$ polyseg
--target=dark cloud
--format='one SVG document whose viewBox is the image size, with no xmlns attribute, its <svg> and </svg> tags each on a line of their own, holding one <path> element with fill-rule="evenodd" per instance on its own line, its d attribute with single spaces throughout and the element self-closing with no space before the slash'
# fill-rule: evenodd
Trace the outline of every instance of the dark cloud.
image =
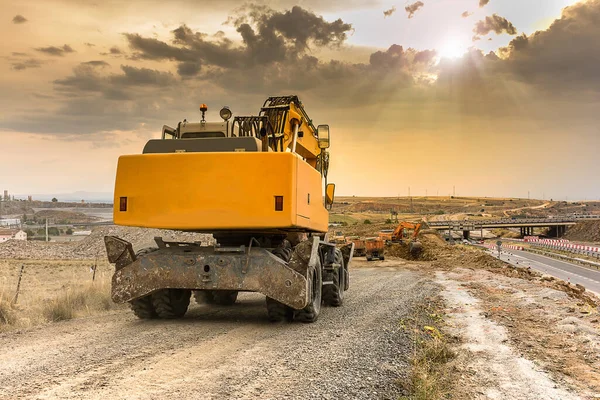
<svg viewBox="0 0 600 400">
<path fill-rule="evenodd" d="M 72 49 L 72 47 L 66 44 L 61 47 L 52 46 L 39 48 L 35 48 L 36 51 L 45 53 L 54 56 L 63 56 L 67 53 L 72 53 L 76 51 Z"/>
<path fill-rule="evenodd" d="M 424 4 L 422 1 L 418 1 L 405 7 L 405 9 L 408 14 L 408 19 L 413 18 L 414 14 L 421 8 L 425 5 Z"/>
<path fill-rule="evenodd" d="M 22 24 L 28 21 L 24 16 L 20 15 L 17 15 L 13 17 L 12 22 L 15 24 Z"/>
<path fill-rule="evenodd" d="M 124 65 L 121 66 L 122 74 L 101 74 L 99 70 L 109 65 L 102 61 L 93 61 L 80 64 L 73 69 L 73 74 L 63 79 L 59 79 L 54 81 L 58 91 L 68 93 L 70 99 L 77 98 L 87 98 L 89 94 L 94 93 L 99 95 L 106 100 L 127 100 L 143 93 L 148 89 L 165 87 L 176 84 L 176 79 L 171 73 Z M 127 91 L 122 90 L 127 86 Z"/>
<path fill-rule="evenodd" d="M 329 34 L 305 31 L 304 27 L 283 26 L 279 18 L 293 12 L 275 12 L 267 8 L 255 7 L 235 16 L 230 22 L 238 31 L 241 40 L 229 40 L 222 34 L 209 34 L 196 31 L 185 24 L 174 30 L 168 42 L 133 34 L 124 35 L 139 63 L 145 60 L 161 61 L 161 71 L 125 65 L 116 73 L 101 63 L 81 63 L 70 75 L 55 81 L 54 103 L 60 106 L 59 112 L 40 115 L 38 122 L 28 120 L 26 125 L 19 125 L 20 121 L 3 121 L 0 127 L 47 132 L 67 132 L 74 131 L 97 132 L 101 130 L 130 129 L 143 122 L 156 127 L 188 117 L 189 102 L 203 101 L 202 96 L 210 96 L 211 103 L 236 105 L 236 114 L 258 111 L 258 105 L 266 94 L 297 93 L 317 110 L 325 108 L 344 115 L 362 104 L 392 110 L 428 110 L 435 120 L 449 109 L 475 119 L 511 118 L 523 114 L 525 118 L 549 118 L 556 113 L 544 108 L 545 115 L 540 116 L 526 106 L 533 102 L 560 100 L 575 104 L 591 98 L 597 103 L 600 98 L 600 77 L 595 66 L 600 65 L 600 0 L 591 0 L 565 9 L 562 16 L 547 29 L 528 36 L 516 36 L 506 48 L 496 54 L 472 49 L 461 59 L 437 61 L 435 50 L 420 51 L 396 45 L 372 53 L 367 62 L 357 63 L 319 59 L 310 49 L 321 46 L 339 46 L 352 28 L 343 22 L 337 25 L 302 13 L 293 14 L 310 25 L 321 24 Z M 503 32 L 510 31 L 508 24 L 499 28 Z M 488 33 L 497 30 L 493 20 Z M 271 47 L 273 54 L 264 54 Z M 440 128 L 432 122 L 432 129 Z"/>
<path fill-rule="evenodd" d="M 98 67 L 106 67 L 110 65 L 106 62 L 101 60 L 91 60 L 93 61 L 83 62 L 82 65 L 86 65 Z"/>
<path fill-rule="evenodd" d="M 392 8 L 383 11 L 384 17 L 384 18 L 389 17 L 395 13 L 396 11 L 396 7 L 394 6 L 392 6 Z"/>
<path fill-rule="evenodd" d="M 107 56 L 119 56 L 123 54 L 123 53 L 119 47 L 115 46 L 114 46 L 110 48 L 108 52 L 99 53 L 102 55 Z"/>
<path fill-rule="evenodd" d="M 536 32 L 530 36 L 522 35 L 515 37 L 506 48 L 500 50 L 506 59 L 506 63 L 514 75 L 527 82 L 535 83 L 551 90 L 564 91 L 580 90 L 584 88 L 585 92 L 600 91 L 600 75 L 597 71 L 597 65 L 600 65 L 600 23 L 600 0 L 590 0 L 565 8 L 560 19 L 555 20 L 547 30 Z"/>
<path fill-rule="evenodd" d="M 95 47 L 95 44 L 94 44 L 87 42 L 83 44 L 86 46 L 89 47 Z"/>
<path fill-rule="evenodd" d="M 199 62 L 182 62 L 178 64 L 177 69 L 178 74 L 183 77 L 189 77 L 197 75 L 200 72 L 201 68 L 201 63 Z"/>
<path fill-rule="evenodd" d="M 22 57 L 27 56 L 27 53 L 19 52 L 12 52 L 11 55 L 15 57 Z"/>
<path fill-rule="evenodd" d="M 479 0 L 479 7 L 481 8 L 487 5 L 490 1 L 491 0 Z"/>
<path fill-rule="evenodd" d="M 467 18 L 472 15 L 473 15 L 473 13 L 468 11 L 463 12 L 461 15 L 463 18 Z"/>
<path fill-rule="evenodd" d="M 11 62 L 11 68 L 14 70 L 20 71 L 32 68 L 39 68 L 45 63 L 42 61 L 37 59 L 31 58 L 30 59 L 24 60 L 20 60 Z"/>
<path fill-rule="evenodd" d="M 484 36 L 488 34 L 493 31 L 497 34 L 501 34 L 505 32 L 510 35 L 516 35 L 518 32 L 512 23 L 505 18 L 495 14 L 491 16 L 487 16 L 484 20 L 477 22 L 473 30 L 474 33 L 478 36 Z"/>
<path fill-rule="evenodd" d="M 122 65 L 121 68 L 124 74 L 120 75 L 114 75 L 109 78 L 112 84 L 127 86 L 145 86 L 166 87 L 175 83 L 175 78 L 171 73 L 154 70 L 146 68 L 137 68 L 132 66 Z"/>
<path fill-rule="evenodd" d="M 350 24 L 345 23 L 340 19 L 330 22 L 311 12 L 296 6 L 290 10 L 281 12 L 262 6 L 247 6 L 239 10 L 238 16 L 230 18 L 229 23 L 233 25 L 242 38 L 242 46 L 236 45 L 230 40 L 221 35 L 210 37 L 206 33 L 196 32 L 184 24 L 172 31 L 173 39 L 171 44 L 152 38 L 143 37 L 138 34 L 125 34 L 135 58 L 154 60 L 172 60 L 181 63 L 178 72 L 183 76 L 189 76 L 200 71 L 200 65 L 224 68 L 250 68 L 256 65 L 266 65 L 287 60 L 297 59 L 310 50 L 311 46 L 323 47 L 340 45 L 347 39 L 347 34 L 352 28 Z"/>
</svg>

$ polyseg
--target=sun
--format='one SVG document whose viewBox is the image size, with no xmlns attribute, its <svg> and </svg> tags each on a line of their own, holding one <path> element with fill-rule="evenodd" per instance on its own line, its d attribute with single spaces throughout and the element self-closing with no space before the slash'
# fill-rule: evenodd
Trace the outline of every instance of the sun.
<svg viewBox="0 0 600 400">
<path fill-rule="evenodd" d="M 459 41 L 455 39 L 452 39 L 447 41 L 438 48 L 438 54 L 440 58 L 454 59 L 462 57 L 467 51 L 467 46 L 464 45 Z"/>
</svg>

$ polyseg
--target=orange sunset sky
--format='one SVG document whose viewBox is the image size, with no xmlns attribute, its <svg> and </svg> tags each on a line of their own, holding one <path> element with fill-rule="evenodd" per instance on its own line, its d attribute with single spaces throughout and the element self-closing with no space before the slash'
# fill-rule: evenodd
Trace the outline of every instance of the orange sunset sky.
<svg viewBox="0 0 600 400">
<path fill-rule="evenodd" d="M 159 136 L 162 125 L 199 119 L 198 104 L 209 104 L 208 118 L 217 120 L 219 107 L 229 105 L 235 114 L 257 113 L 267 95 L 298 94 L 316 124 L 329 123 L 332 134 L 330 181 L 336 182 L 338 195 L 405 196 L 410 186 L 412 195 L 449 195 L 455 186 L 459 195 L 528 197 L 563 199 L 600 199 L 600 123 L 600 1 L 530 0 L 315 1 L 259 1 L 242 5 L 238 1 L 79 0 L 0 0 L 0 160 L 0 187 L 16 194 L 61 193 L 77 191 L 112 192 L 118 155 L 140 152 L 146 140 Z"/>
</svg>

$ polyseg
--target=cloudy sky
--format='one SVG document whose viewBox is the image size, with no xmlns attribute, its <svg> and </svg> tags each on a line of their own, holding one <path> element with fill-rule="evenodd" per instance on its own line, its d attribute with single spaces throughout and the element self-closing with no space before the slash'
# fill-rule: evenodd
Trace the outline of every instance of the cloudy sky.
<svg viewBox="0 0 600 400">
<path fill-rule="evenodd" d="M 600 0 L 456 0 L 388 1 L 346 0 L 260 1 L 244 4 L 231 0 L 129 0 L 0 0 L 1 35 L 0 54 L 0 187 L 18 194 L 77 191 L 112 192 L 117 157 L 121 154 L 140 153 L 145 141 L 159 135 L 163 124 L 175 125 L 178 121 L 199 119 L 198 104 L 208 103 L 210 118 L 218 119 L 218 108 L 227 104 L 238 114 L 257 113 L 267 95 L 298 94 L 315 123 L 329 123 L 332 133 L 332 161 L 330 179 L 338 184 L 338 194 L 383 196 L 412 195 L 449 195 L 455 186 L 459 195 L 527 197 L 583 199 L 600 198 L 600 113 Z"/>
</svg>

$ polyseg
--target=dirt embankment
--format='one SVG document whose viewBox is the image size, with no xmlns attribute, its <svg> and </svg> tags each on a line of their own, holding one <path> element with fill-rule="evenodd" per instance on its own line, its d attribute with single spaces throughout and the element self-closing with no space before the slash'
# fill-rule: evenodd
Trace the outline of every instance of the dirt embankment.
<svg viewBox="0 0 600 400">
<path fill-rule="evenodd" d="M 594 242 L 600 242 L 600 220 L 591 220 L 589 221 L 583 221 L 579 222 L 575 225 L 568 229 L 566 233 L 565 238 L 573 241 Z"/>
<path fill-rule="evenodd" d="M 156 229 L 148 229 L 112 226 L 96 228 L 90 236 L 81 241 L 64 243 L 28 241 L 21 241 L 11 240 L 0 244 L 0 259 L 89 259 L 97 257 L 105 258 L 104 235 L 116 236 L 132 243 L 134 250 L 142 248 L 155 246 L 153 237 L 161 237 L 167 241 L 198 242 L 208 244 L 212 242 L 212 235 Z"/>
</svg>

